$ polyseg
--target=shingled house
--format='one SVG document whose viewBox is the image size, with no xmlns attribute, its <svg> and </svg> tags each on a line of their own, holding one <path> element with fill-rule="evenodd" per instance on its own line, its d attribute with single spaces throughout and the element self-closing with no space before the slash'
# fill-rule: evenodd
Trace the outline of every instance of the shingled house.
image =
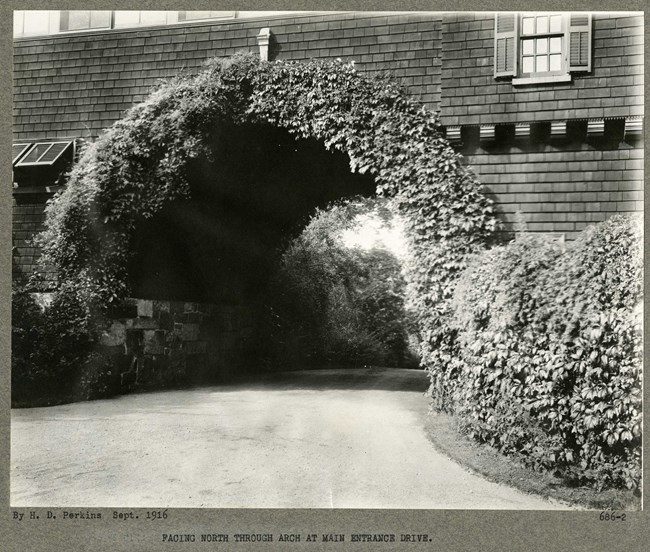
<svg viewBox="0 0 650 552">
<path fill-rule="evenodd" d="M 494 198 L 506 223 L 517 210 L 523 214 L 531 231 L 548 232 L 569 240 L 586 226 L 620 212 L 642 211 L 643 191 L 643 15 L 636 13 L 436 13 L 190 12 L 51 11 L 45 12 L 15 12 L 14 25 L 13 229 L 16 270 L 31 272 L 38 255 L 28 241 L 41 228 L 45 201 L 64 183 L 64 175 L 82 144 L 95 138 L 133 105 L 143 100 L 159 79 L 198 70 L 207 59 L 232 55 L 239 51 L 253 51 L 270 60 L 333 58 L 354 61 L 361 72 L 391 74 L 408 88 L 410 94 L 429 109 L 438 111 L 448 139 L 461 151 Z"/>
</svg>

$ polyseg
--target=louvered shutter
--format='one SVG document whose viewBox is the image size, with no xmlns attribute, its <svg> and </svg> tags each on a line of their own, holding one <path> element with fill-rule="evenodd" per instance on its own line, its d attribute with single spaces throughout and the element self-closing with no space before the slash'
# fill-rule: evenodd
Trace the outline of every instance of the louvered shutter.
<svg viewBox="0 0 650 552">
<path fill-rule="evenodd" d="M 516 76 L 517 60 L 517 38 L 518 16 L 514 13 L 496 13 L 495 18 L 494 61 L 494 77 L 512 76 Z"/>
<path fill-rule="evenodd" d="M 568 33 L 569 35 L 569 46 L 568 59 L 569 71 L 591 71 L 591 15 L 587 13 L 572 13 L 570 16 Z"/>
</svg>

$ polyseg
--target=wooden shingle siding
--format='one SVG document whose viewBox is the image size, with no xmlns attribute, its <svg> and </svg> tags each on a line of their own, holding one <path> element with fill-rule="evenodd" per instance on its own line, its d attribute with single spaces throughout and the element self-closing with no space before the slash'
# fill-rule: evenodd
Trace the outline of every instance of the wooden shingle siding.
<svg viewBox="0 0 650 552">
<path fill-rule="evenodd" d="M 592 70 L 585 73 L 572 73 L 572 82 L 515 86 L 510 79 L 494 78 L 494 13 L 444 15 L 442 26 L 441 122 L 457 129 L 456 136 L 478 135 L 478 125 L 511 125 L 536 122 L 561 123 L 595 118 L 608 131 L 600 139 L 590 137 L 578 142 L 560 139 L 555 143 L 522 140 L 521 145 L 508 148 L 485 144 L 466 153 L 466 160 L 495 199 L 500 213 L 509 226 L 516 212 L 522 213 L 530 231 L 564 233 L 569 240 L 587 226 L 621 212 L 641 211 L 643 207 L 643 151 L 639 143 L 610 140 L 607 121 L 643 115 L 643 18 L 623 14 L 593 14 Z"/>
<path fill-rule="evenodd" d="M 182 73 L 195 74 L 209 58 L 229 56 L 241 51 L 258 53 L 257 36 L 261 28 L 269 26 L 274 36 L 270 47 L 271 59 L 304 61 L 311 58 L 353 60 L 360 72 L 391 75 L 406 86 L 411 96 L 431 110 L 440 110 L 441 122 L 457 141 L 477 141 L 470 147 L 458 147 L 493 197 L 504 220 L 509 223 L 517 210 L 523 214 L 531 231 L 563 233 L 570 239 L 586 226 L 617 213 L 642 210 L 643 178 L 642 121 L 629 119 L 643 117 L 643 20 L 639 15 L 597 13 L 592 16 L 591 71 L 573 72 L 571 82 L 514 86 L 510 76 L 494 76 L 494 13 L 425 14 L 333 13 L 254 20 L 232 20 L 114 31 L 90 32 L 15 40 L 14 45 L 14 142 L 42 140 L 92 138 L 123 116 L 126 110 L 146 98 L 159 81 Z M 28 244 L 31 236 L 42 228 L 45 195 L 14 194 L 14 243 L 22 270 L 30 272 L 39 253 Z M 535 136 L 542 126 L 546 125 L 548 137 Z"/>
<path fill-rule="evenodd" d="M 643 21 L 641 17 L 621 14 L 593 14 L 593 60 L 591 73 L 573 73 L 572 82 L 531 85 L 519 87 L 513 85 L 510 79 L 494 79 L 494 13 L 478 13 L 444 16 L 442 24 L 442 55 L 441 106 L 442 124 L 449 125 L 488 124 L 590 118 L 620 117 L 643 115 Z"/>
<path fill-rule="evenodd" d="M 301 60 L 316 58 L 354 61 L 359 72 L 390 74 L 407 86 L 411 95 L 432 110 L 439 110 L 441 65 L 440 44 L 442 15 L 410 14 L 383 16 L 346 13 L 326 15 L 275 18 L 271 20 L 223 21 L 141 29 L 83 33 L 15 40 L 14 45 L 14 141 L 65 138 L 93 138 L 120 118 L 128 108 L 144 100 L 159 81 L 182 73 L 197 73 L 208 58 L 229 56 L 241 51 L 259 52 L 256 37 L 262 27 L 269 27 L 273 33 L 272 59 Z M 39 252 L 28 245 L 32 236 L 43 228 L 45 196 L 15 196 L 13 210 L 14 245 L 19 269 L 26 273 L 32 272 Z"/>
<path fill-rule="evenodd" d="M 333 14 L 307 17 L 291 17 L 266 21 L 227 21 L 179 26 L 89 33 L 19 40 L 14 43 L 14 140 L 22 139 L 95 136 L 122 116 L 125 110 L 144 99 L 159 80 L 171 77 L 181 72 L 196 73 L 208 58 L 228 56 L 240 51 L 258 52 L 256 37 L 261 27 L 270 26 L 276 43 L 271 49 L 275 59 L 304 60 L 311 58 L 354 60 L 360 72 L 389 73 L 406 85 L 414 98 L 433 110 L 439 109 L 441 64 L 440 47 L 441 15 L 419 14 L 380 17 L 363 14 Z"/>
<path fill-rule="evenodd" d="M 513 149 L 509 153 L 489 154 L 482 152 L 467 156 L 467 161 L 478 174 L 487 191 L 495 196 L 501 217 L 509 229 L 516 212 L 522 213 L 530 231 L 564 233 L 568 239 L 572 239 L 587 226 L 618 213 L 642 211 L 643 207 L 643 150 L 639 148 L 626 148 L 607 150 L 585 149 L 578 151 L 555 150 L 542 152 L 526 152 Z"/>
</svg>

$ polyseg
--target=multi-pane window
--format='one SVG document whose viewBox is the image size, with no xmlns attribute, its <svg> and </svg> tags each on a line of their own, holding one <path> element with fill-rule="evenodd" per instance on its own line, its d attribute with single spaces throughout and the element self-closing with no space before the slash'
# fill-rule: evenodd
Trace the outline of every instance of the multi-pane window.
<svg viewBox="0 0 650 552">
<path fill-rule="evenodd" d="M 87 10 L 69 10 L 61 12 L 60 23 L 60 30 L 63 31 L 110 28 L 111 22 L 111 11 Z"/>
<path fill-rule="evenodd" d="M 17 36 L 43 35 L 49 33 L 51 28 L 51 20 L 52 12 L 40 10 L 28 10 L 18 11 L 14 11 L 14 35 Z"/>
<path fill-rule="evenodd" d="M 132 10 L 128 11 L 86 10 L 15 10 L 13 16 L 15 37 L 26 37 L 52 35 L 63 32 L 71 32 L 89 30 L 122 29 L 147 26 L 172 25 L 188 22 L 234 19 L 264 18 L 281 15 L 309 13 L 302 11 L 149 11 Z"/>
<path fill-rule="evenodd" d="M 162 11 L 114 11 L 114 27 L 128 27 L 141 26 L 158 25 L 167 23 L 167 18 L 168 12 Z"/>
<path fill-rule="evenodd" d="M 21 153 L 21 158 L 16 157 L 16 167 L 43 166 L 48 166 L 52 165 L 62 157 L 64 153 L 71 152 L 74 148 L 74 143 L 71 141 L 57 141 L 55 142 L 43 142 L 34 144 L 25 154 Z M 19 147 L 24 144 L 18 144 Z"/>
<path fill-rule="evenodd" d="M 564 59 L 563 49 L 564 31 L 563 18 L 561 14 L 545 14 L 541 15 L 522 16 L 520 45 L 521 49 L 521 76 L 529 76 L 539 74 L 561 74 L 566 73 Z"/>
<path fill-rule="evenodd" d="M 546 81 L 571 80 L 570 73 L 576 71 L 591 71 L 591 15 L 584 13 L 526 13 L 522 14 L 508 13 L 498 13 L 495 19 L 495 77 L 515 77 L 512 84 L 526 84 L 532 81 Z"/>
<path fill-rule="evenodd" d="M 178 11 L 178 21 L 189 21 L 209 19 L 230 18 L 234 18 L 236 13 L 237 12 L 231 11 Z"/>
</svg>

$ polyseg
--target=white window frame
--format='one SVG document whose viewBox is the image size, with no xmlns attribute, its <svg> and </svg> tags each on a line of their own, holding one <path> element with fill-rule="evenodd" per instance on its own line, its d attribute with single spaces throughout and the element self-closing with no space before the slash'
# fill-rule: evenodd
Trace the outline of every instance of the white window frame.
<svg viewBox="0 0 650 552">
<path fill-rule="evenodd" d="M 58 34 L 60 29 L 60 12 L 57 10 L 14 10 L 13 17 L 14 15 L 14 24 L 13 35 L 18 38 L 42 36 L 54 34 Z M 41 31 L 35 32 L 26 32 L 25 25 L 25 20 L 26 14 L 31 11 L 36 11 L 47 12 L 48 16 L 48 29 L 45 33 Z M 16 27 L 19 21 L 22 28 L 21 32 L 16 32 Z"/>
<path fill-rule="evenodd" d="M 213 21 L 228 21 L 240 19 L 265 19 L 279 17 L 293 14 L 303 16 L 318 13 L 314 11 L 230 11 L 228 15 L 197 19 L 179 20 L 179 11 L 154 10 L 165 12 L 165 20 L 157 23 L 143 22 L 115 25 L 115 16 L 118 11 L 131 11 L 140 13 L 153 10 L 111 10 L 109 26 L 67 30 L 61 30 L 61 17 L 64 10 L 14 10 L 14 22 L 13 37 L 19 39 L 54 35 L 82 33 L 104 32 L 113 30 L 120 31 L 131 29 L 149 27 L 159 27 L 171 25 L 183 25 L 195 23 L 203 23 Z M 26 32 L 24 27 L 25 15 L 29 11 L 38 11 L 47 13 L 48 21 L 48 26 L 47 30 L 42 29 L 36 32 Z M 203 11 L 201 10 L 183 10 L 187 11 Z M 108 10 L 96 10 L 100 11 L 110 11 Z"/>
<path fill-rule="evenodd" d="M 114 12 L 110 10 L 61 10 L 57 12 L 56 23 L 57 27 L 56 34 L 78 33 L 91 32 L 97 31 L 110 30 L 113 26 L 113 22 Z M 61 21 L 64 13 L 69 13 L 73 11 L 87 11 L 85 12 L 99 11 L 108 12 L 108 25 L 101 27 L 88 27 L 76 29 L 62 29 Z"/>
<path fill-rule="evenodd" d="M 226 20 L 235 19 L 237 16 L 237 11 L 221 11 L 220 13 L 225 15 L 219 15 L 197 18 L 193 18 L 189 19 L 185 18 L 181 19 L 181 14 L 203 11 L 207 10 L 183 10 L 177 12 L 177 23 L 189 23 L 206 21 L 221 20 Z"/>
<path fill-rule="evenodd" d="M 563 82 L 568 82 L 572 80 L 572 72 L 591 71 L 591 14 L 560 12 L 534 12 L 514 13 L 495 13 L 494 56 L 494 78 L 511 78 L 513 86 L 532 84 Z M 523 62 L 524 54 L 523 41 L 535 38 L 562 37 L 562 68 L 558 71 L 550 71 L 535 73 L 523 73 Z M 536 33 L 538 32 L 523 34 L 523 18 L 534 17 L 535 26 L 539 16 L 548 16 L 550 25 L 550 16 L 562 15 L 562 27 L 560 31 L 550 32 Z M 571 66 L 570 53 L 572 33 L 587 33 L 587 56 L 582 65 Z M 574 24 L 577 20 L 586 20 L 582 25 Z M 508 59 L 513 59 L 513 67 L 508 66 Z M 511 20 L 509 25 L 507 18 L 514 18 L 514 29 Z M 507 48 L 507 53 L 502 48 Z M 505 62 L 505 66 L 500 65 Z M 502 22 L 500 26 L 500 17 Z"/>
<path fill-rule="evenodd" d="M 27 143 L 21 142 L 12 144 L 12 150 L 15 147 L 21 147 L 20 151 L 15 157 L 12 151 L 12 165 L 14 165 L 23 157 L 27 150 L 31 149 L 32 143 Z"/>
<path fill-rule="evenodd" d="M 14 166 L 19 167 L 46 166 L 53 166 L 72 146 L 72 158 L 74 158 L 75 140 L 56 140 L 54 141 L 45 141 L 34 143 L 27 152 L 23 152 L 19 159 Z M 40 146 L 44 146 L 45 144 L 50 146 L 42 152 L 36 161 L 30 162 L 26 162 L 24 161 L 30 154 L 33 150 Z M 47 161 L 40 161 L 49 152 L 52 147 L 58 144 L 63 144 L 64 146 L 62 150 L 58 153 L 54 159 Z"/>
<path fill-rule="evenodd" d="M 528 77 L 530 78 L 563 75 L 568 73 L 567 46 L 567 19 L 564 13 L 546 13 L 524 14 L 520 20 L 519 45 L 519 63 L 520 61 L 519 74 L 523 77 Z M 524 59 L 530 57 L 535 64 L 535 58 L 542 56 L 550 60 L 550 42 L 553 38 L 559 38 L 561 42 L 559 53 L 561 57 L 561 65 L 559 70 L 551 71 L 549 62 L 546 71 L 534 71 L 524 72 Z M 525 33 L 524 28 L 524 19 L 533 19 L 533 24 L 535 26 L 539 17 L 547 18 L 548 27 L 546 32 L 539 32 Z M 552 17 L 560 17 L 560 29 L 551 33 L 550 26 L 550 22 Z M 548 48 L 545 52 L 541 53 L 537 51 L 537 47 L 540 41 L 549 44 Z M 533 48 L 533 54 L 528 56 L 523 44 L 530 43 Z"/>
<path fill-rule="evenodd" d="M 114 10 L 112 16 L 112 29 L 124 29 L 146 27 L 155 27 L 167 25 L 178 22 L 178 11 L 152 10 Z M 117 14 L 121 12 L 127 12 L 138 13 L 139 21 L 138 23 L 130 23 L 125 25 L 123 24 L 119 25 L 116 23 L 117 19 Z M 141 21 L 143 12 L 156 11 L 165 13 L 164 21 L 155 23 Z"/>
</svg>

